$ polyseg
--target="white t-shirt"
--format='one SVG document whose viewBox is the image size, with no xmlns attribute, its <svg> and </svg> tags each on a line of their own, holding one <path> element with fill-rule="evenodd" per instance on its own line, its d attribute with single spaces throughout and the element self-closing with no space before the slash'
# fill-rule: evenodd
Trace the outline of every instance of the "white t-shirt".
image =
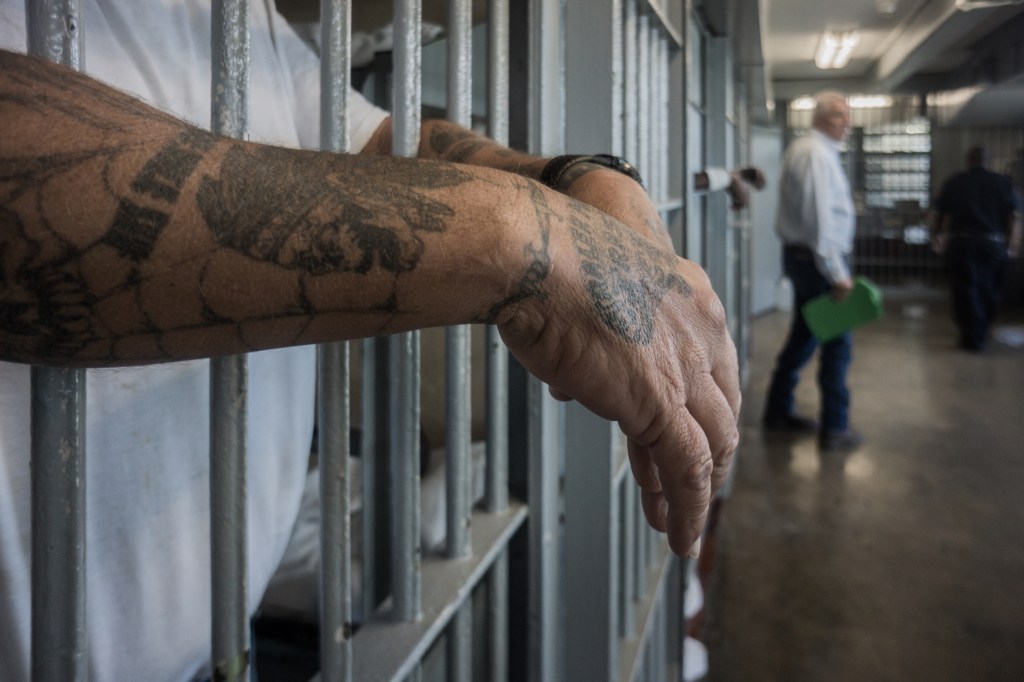
<svg viewBox="0 0 1024 682">
<path fill-rule="evenodd" d="M 209 375 L 207 360 L 140 368 L 89 371 L 87 381 L 87 461 L 86 465 L 87 609 L 90 675 L 93 680 L 188 680 L 207 673 L 211 638 L 208 463 Z M 208 0 L 81 0 L 85 72 L 206 129 L 210 119 L 210 21 Z M 249 361 L 249 605 L 254 609 L 286 546 L 301 498 L 311 438 L 314 406 L 315 352 L 312 346 L 253 353 Z M 30 371 L 28 366 L 0 362 L 0 677 L 6 682 L 28 682 L 30 642 Z M 319 62 L 267 4 L 252 2 L 250 140 L 290 146 L 317 147 L 319 134 Z M 24 0 L 0 0 L 0 48 L 25 53 Z M 355 94 L 350 114 L 352 148 L 362 148 L 387 114 Z"/>
</svg>

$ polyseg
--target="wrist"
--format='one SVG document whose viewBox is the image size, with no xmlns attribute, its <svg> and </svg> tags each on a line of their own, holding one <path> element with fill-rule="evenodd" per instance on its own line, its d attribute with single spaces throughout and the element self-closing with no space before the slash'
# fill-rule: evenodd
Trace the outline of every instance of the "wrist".
<svg viewBox="0 0 1024 682">
<path fill-rule="evenodd" d="M 565 192 L 577 178 L 595 169 L 604 168 L 612 170 L 627 176 L 643 187 L 643 180 L 635 166 L 620 157 L 606 154 L 596 155 L 564 155 L 555 157 L 548 162 L 541 173 L 539 179 L 545 185 L 560 192 Z"/>
</svg>

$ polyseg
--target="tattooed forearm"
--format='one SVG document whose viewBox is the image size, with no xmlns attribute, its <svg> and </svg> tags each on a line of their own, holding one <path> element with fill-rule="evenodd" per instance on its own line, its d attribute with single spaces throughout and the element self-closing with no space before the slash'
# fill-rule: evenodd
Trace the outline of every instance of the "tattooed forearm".
<svg viewBox="0 0 1024 682">
<path fill-rule="evenodd" d="M 575 249 L 580 258 L 580 268 L 593 304 L 601 321 L 610 329 L 629 342 L 645 345 L 651 341 L 661 300 L 671 290 L 687 296 L 693 295 L 689 284 L 674 271 L 671 254 L 655 246 L 645 238 L 623 227 L 609 217 L 601 215 L 596 219 L 577 210 L 570 216 L 570 232 Z"/>
<path fill-rule="evenodd" d="M 82 75 L 5 52 L 0 77 L 0 115 L 9 127 L 0 141 L 0 359 L 68 364 L 123 364 L 158 361 L 306 342 L 307 328 L 314 339 L 338 332 L 338 321 L 327 333 L 323 321 L 334 316 L 365 316 L 358 329 L 371 331 L 403 313 L 419 314 L 423 302 L 405 278 L 418 271 L 434 234 L 440 239 L 460 218 L 450 193 L 474 178 L 456 166 L 395 159 L 322 154 L 240 143 L 191 128 Z M 534 268 L 520 286 L 527 296 L 545 274 L 543 242 L 533 257 Z M 443 253 L 431 265 L 447 262 Z"/>
<path fill-rule="evenodd" d="M 518 283 L 517 291 L 495 304 L 483 315 L 473 321 L 478 323 L 491 324 L 496 322 L 504 311 L 515 304 L 531 299 L 542 301 L 547 297 L 542 285 L 550 273 L 552 265 L 549 249 L 550 244 L 552 212 L 540 187 L 535 183 L 521 181 L 517 187 L 528 192 L 535 212 L 539 237 L 539 244 L 532 242 L 525 246 L 523 251 L 528 263 L 527 270 Z"/>
</svg>

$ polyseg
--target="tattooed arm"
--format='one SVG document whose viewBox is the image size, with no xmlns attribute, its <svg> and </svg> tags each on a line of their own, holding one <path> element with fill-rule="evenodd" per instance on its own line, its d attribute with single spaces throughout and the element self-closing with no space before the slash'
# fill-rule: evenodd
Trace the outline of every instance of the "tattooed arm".
<svg viewBox="0 0 1024 682">
<path fill-rule="evenodd" d="M 712 491 L 724 481 L 737 440 L 736 417 L 739 406 L 737 361 L 720 304 L 702 270 L 642 237 L 609 216 L 517 175 L 477 167 L 424 161 L 287 150 L 217 137 L 184 124 L 83 75 L 31 58 L 0 53 L 0 360 L 93 367 L 153 363 L 469 322 L 493 322 L 522 364 L 559 393 L 620 424 L 630 441 L 630 456 L 650 524 L 666 532 L 675 551 L 685 552 L 701 531 Z"/>
<path fill-rule="evenodd" d="M 642 234 L 653 237 L 672 249 L 670 237 L 649 197 L 640 185 L 621 173 L 596 164 L 580 163 L 573 166 L 563 176 L 557 190 L 567 195 L 601 210 Z M 531 155 L 511 149 L 454 123 L 443 120 L 427 120 L 422 123 L 418 156 L 423 159 L 436 159 L 497 169 L 521 175 L 535 180 L 539 179 L 550 158 Z M 390 154 L 392 137 L 391 119 L 387 119 L 379 128 L 363 152 L 370 154 Z"/>
</svg>

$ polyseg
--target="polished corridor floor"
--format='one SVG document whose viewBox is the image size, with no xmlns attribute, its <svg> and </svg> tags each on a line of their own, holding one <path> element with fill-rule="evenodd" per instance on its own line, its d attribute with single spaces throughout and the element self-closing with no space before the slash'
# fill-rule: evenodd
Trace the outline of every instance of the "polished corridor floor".
<svg viewBox="0 0 1024 682">
<path fill-rule="evenodd" d="M 789 314 L 775 312 L 754 322 L 751 370 L 743 407 L 742 436 L 732 493 L 719 510 L 712 572 L 705 583 L 706 599 L 702 637 L 710 652 L 710 681 L 811 681 L 1024 681 L 1024 350 L 995 344 L 982 356 L 958 350 L 944 297 L 929 293 L 887 292 L 886 316 L 855 334 L 850 384 L 853 395 L 852 423 L 866 436 L 864 446 L 849 454 L 820 453 L 813 437 L 788 439 L 762 433 L 759 423 L 769 371 L 785 334 Z M 797 402 L 802 414 L 817 415 L 816 360 L 803 373 Z M 1001 324 L 1023 325 L 1021 317 L 1003 316 Z"/>
</svg>

